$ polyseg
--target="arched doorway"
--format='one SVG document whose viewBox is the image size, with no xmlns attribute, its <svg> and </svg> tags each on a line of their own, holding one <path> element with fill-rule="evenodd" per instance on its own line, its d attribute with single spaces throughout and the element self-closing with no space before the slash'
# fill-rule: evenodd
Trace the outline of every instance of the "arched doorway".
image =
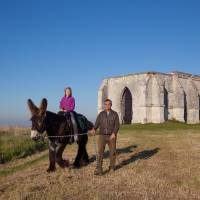
<svg viewBox="0 0 200 200">
<path fill-rule="evenodd" d="M 184 93 L 184 120 L 186 124 L 187 122 L 187 96 L 185 92 Z"/>
<path fill-rule="evenodd" d="M 122 94 L 121 105 L 121 115 L 122 123 L 125 124 L 130 124 L 132 121 L 132 113 L 133 115 L 132 106 L 132 96 L 130 91 L 126 86 Z"/>
<path fill-rule="evenodd" d="M 168 104 L 169 100 L 168 95 L 168 90 L 167 92 L 166 88 L 164 88 L 164 120 L 167 121 L 168 121 L 169 117 L 168 118 L 169 114 L 169 107 L 168 109 L 169 105 L 168 107 L 169 102 Z"/>
<path fill-rule="evenodd" d="M 200 120 L 200 95 L 198 96 L 199 100 L 199 122 Z"/>
</svg>

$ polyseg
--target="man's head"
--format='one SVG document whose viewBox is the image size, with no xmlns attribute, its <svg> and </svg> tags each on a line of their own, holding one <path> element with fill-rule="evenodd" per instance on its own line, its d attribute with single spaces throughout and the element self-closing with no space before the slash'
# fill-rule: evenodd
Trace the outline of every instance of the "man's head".
<svg viewBox="0 0 200 200">
<path fill-rule="evenodd" d="M 106 99 L 104 102 L 104 107 L 106 111 L 110 111 L 110 110 L 112 106 L 112 101 L 110 99 Z"/>
</svg>

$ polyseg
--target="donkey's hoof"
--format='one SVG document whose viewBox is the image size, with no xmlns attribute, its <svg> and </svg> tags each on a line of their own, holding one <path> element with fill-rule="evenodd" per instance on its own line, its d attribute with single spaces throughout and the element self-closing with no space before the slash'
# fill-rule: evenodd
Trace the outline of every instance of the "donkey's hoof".
<svg viewBox="0 0 200 200">
<path fill-rule="evenodd" d="M 58 161 L 58 163 L 61 168 L 65 168 L 69 167 L 69 160 L 63 160 L 63 161 L 59 163 Z"/>
<path fill-rule="evenodd" d="M 87 166 L 89 163 L 89 161 L 82 160 L 81 163 L 82 166 Z"/>
<path fill-rule="evenodd" d="M 73 168 L 78 169 L 81 167 L 80 164 L 73 163 Z"/>
<path fill-rule="evenodd" d="M 69 160 L 64 160 L 65 167 L 69 167 L 70 163 Z"/>
<path fill-rule="evenodd" d="M 55 168 L 50 168 L 50 166 L 47 170 L 48 173 L 53 172 L 57 169 Z"/>
</svg>

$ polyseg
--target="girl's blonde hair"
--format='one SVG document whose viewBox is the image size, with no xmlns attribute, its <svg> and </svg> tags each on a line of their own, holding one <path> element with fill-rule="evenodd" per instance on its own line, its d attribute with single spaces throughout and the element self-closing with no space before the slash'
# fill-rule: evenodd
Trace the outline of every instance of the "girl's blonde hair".
<svg viewBox="0 0 200 200">
<path fill-rule="evenodd" d="M 64 90 L 64 96 L 66 96 L 66 90 L 69 90 L 70 91 L 70 95 L 68 96 L 72 96 L 72 91 L 71 87 L 66 87 Z"/>
</svg>

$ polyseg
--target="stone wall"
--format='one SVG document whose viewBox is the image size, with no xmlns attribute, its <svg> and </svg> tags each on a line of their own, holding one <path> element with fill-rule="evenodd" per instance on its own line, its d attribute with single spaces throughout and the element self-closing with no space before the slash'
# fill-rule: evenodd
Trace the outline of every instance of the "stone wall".
<svg viewBox="0 0 200 200">
<path fill-rule="evenodd" d="M 200 91 L 200 77 L 185 73 L 175 72 L 167 74 L 155 72 L 148 72 L 144 73 L 132 74 L 124 76 L 112 77 L 103 80 L 98 92 L 98 112 L 102 111 L 105 98 L 110 98 L 113 102 L 113 109 L 118 112 L 121 123 L 131 122 L 132 123 L 161 123 L 168 120 L 175 120 L 190 123 L 199 123 L 200 118 L 199 115 L 200 97 L 199 99 Z M 130 119 L 130 112 L 132 116 Z"/>
</svg>

